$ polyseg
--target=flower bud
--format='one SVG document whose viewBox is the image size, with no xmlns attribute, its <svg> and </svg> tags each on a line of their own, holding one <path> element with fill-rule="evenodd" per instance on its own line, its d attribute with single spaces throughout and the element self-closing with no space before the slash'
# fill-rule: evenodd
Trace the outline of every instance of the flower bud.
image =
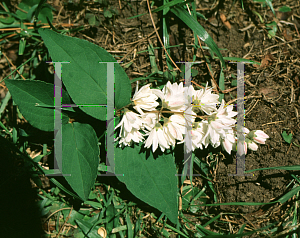
<svg viewBox="0 0 300 238">
<path fill-rule="evenodd" d="M 250 143 L 247 143 L 248 148 L 252 150 L 253 151 L 257 151 L 258 147 L 258 145 L 257 144 L 253 142 L 248 142 Z"/>
<path fill-rule="evenodd" d="M 254 134 L 253 140 L 258 143 L 263 144 L 265 144 L 266 139 L 270 137 L 267 134 L 260 130 L 256 130 L 255 129 Z"/>
</svg>

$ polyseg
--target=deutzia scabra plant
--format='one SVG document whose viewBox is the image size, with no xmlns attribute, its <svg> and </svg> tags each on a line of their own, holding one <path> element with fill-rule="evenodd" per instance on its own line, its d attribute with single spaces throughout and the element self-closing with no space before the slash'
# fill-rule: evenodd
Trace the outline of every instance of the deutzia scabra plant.
<svg viewBox="0 0 300 238">
<path fill-rule="evenodd" d="M 191 134 L 192 146 L 191 150 L 207 148 L 209 144 L 215 148 L 220 146 L 230 154 L 232 150 L 235 150 L 237 140 L 235 130 L 237 112 L 233 111 L 233 105 L 226 105 L 223 99 L 221 105 L 218 100 L 220 96 L 212 93 L 212 88 L 207 86 L 199 90 L 195 90 L 192 86 L 184 87 L 183 83 L 177 84 L 168 82 L 162 90 L 156 89 L 151 89 L 149 84 L 142 87 L 133 96 L 131 105 L 123 110 L 123 116 L 121 122 L 115 127 L 120 129 L 118 140 L 120 146 L 129 146 L 134 142 L 144 142 L 144 147 L 148 148 L 152 147 L 154 153 L 159 147 L 162 152 L 186 141 L 187 112 L 186 103 L 187 97 L 192 99 L 190 106 L 192 110 L 190 116 L 192 125 Z M 264 144 L 268 136 L 261 130 L 250 131 L 246 128 L 244 128 L 245 137 L 244 152 L 247 153 L 247 148 L 256 151 L 258 147 L 256 143 Z"/>
<path fill-rule="evenodd" d="M 37 167 L 41 173 L 52 175 L 57 173 L 71 175 L 64 178 L 73 190 L 68 193 L 84 202 L 95 196 L 92 192 L 97 178 L 101 181 L 103 172 L 107 176 L 113 176 L 117 175 L 117 179 L 124 184 L 132 194 L 144 202 L 162 212 L 173 224 L 178 224 L 178 177 L 173 175 L 181 173 L 181 168 L 176 167 L 175 159 L 178 155 L 182 156 L 179 144 L 185 143 L 188 152 L 206 148 L 210 145 L 217 147 L 222 146 L 229 154 L 236 146 L 238 154 L 249 149 L 257 150 L 257 143 L 264 144 L 268 136 L 260 130 L 251 131 L 244 127 L 245 139 L 244 145 L 236 145 L 235 127 L 236 121 L 235 117 L 237 113 L 233 111 L 233 105 L 226 105 L 224 100 L 219 104 L 219 95 L 212 93 L 212 88 L 206 87 L 197 91 L 192 86 L 184 87 L 183 83 L 168 83 L 160 89 L 153 88 L 148 84 L 138 89 L 132 97 L 131 81 L 124 70 L 109 53 L 102 48 L 87 41 L 67 36 L 41 27 L 38 31 L 48 50 L 44 49 L 45 60 L 51 56 L 55 70 L 54 85 L 40 80 L 24 80 L 6 79 L 5 83 L 24 118 L 34 127 L 41 130 L 53 133 L 55 150 L 51 151 L 57 159 L 57 168 L 50 170 Z M 192 153 L 193 158 L 197 159 L 196 153 Z M 105 156 L 99 151 L 106 152 Z M 114 121 L 118 121 L 116 128 Z M 83 60 L 82 54 L 86 56 Z"/>
</svg>

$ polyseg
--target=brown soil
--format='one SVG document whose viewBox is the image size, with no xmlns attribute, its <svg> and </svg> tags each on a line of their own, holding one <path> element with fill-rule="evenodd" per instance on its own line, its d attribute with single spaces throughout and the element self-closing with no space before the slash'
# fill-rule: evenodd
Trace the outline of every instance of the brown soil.
<svg viewBox="0 0 300 238">
<path fill-rule="evenodd" d="M 260 145 L 257 152 L 249 151 L 246 157 L 246 170 L 260 168 L 300 164 L 300 148 L 286 143 L 281 135 L 283 131 L 294 134 L 294 142 L 300 146 L 300 120 L 299 116 L 300 106 L 300 81 L 299 77 L 300 65 L 299 58 L 300 36 L 297 31 L 300 26 L 300 7 L 298 1 L 286 1 L 285 5 L 293 7 L 293 15 L 288 16 L 278 14 L 279 19 L 293 23 L 294 25 L 282 23 L 277 32 L 275 38 L 269 39 L 264 24 L 260 23 L 259 18 L 251 13 L 250 9 L 259 9 L 260 13 L 268 23 L 272 21 L 274 17 L 268 7 L 262 7 L 244 2 L 245 6 L 245 12 L 241 9 L 240 1 L 225 1 L 211 9 L 215 2 L 208 0 L 197 4 L 197 8 L 208 20 L 199 20 L 201 24 L 212 37 L 219 48 L 225 48 L 221 52 L 224 57 L 243 57 L 262 63 L 261 66 L 249 64 L 245 64 L 245 126 L 250 130 L 257 129 L 262 130 L 270 136 L 265 145 Z M 146 49 L 151 42 L 155 48 L 161 46 L 155 34 L 151 19 L 148 15 L 147 1 L 119 1 L 113 0 L 109 2 L 119 13 L 111 18 L 105 18 L 101 7 L 95 7 L 92 3 L 80 5 L 72 4 L 65 5 L 60 14 L 59 22 L 68 22 L 69 17 L 73 23 L 77 17 L 77 24 L 88 24 L 84 17 L 87 12 L 92 12 L 102 21 L 102 25 L 95 27 L 88 27 L 83 31 L 73 34 L 73 36 L 88 40 L 104 48 L 114 56 L 117 60 L 121 60 L 126 71 L 131 80 L 149 73 L 151 69 L 148 53 L 137 53 Z M 254 176 L 228 176 L 236 172 L 236 165 L 235 156 L 226 154 L 224 159 L 219 162 L 213 179 L 215 189 L 218 194 L 218 202 L 222 203 L 237 202 L 246 202 L 267 203 L 277 199 L 292 188 L 286 187 L 292 179 L 291 174 L 299 174 L 299 171 L 267 170 L 254 172 Z M 268 220 L 275 220 L 284 213 L 285 208 L 278 205 L 268 206 L 235 206 L 223 205 L 216 208 L 209 208 L 208 211 L 217 213 L 226 212 L 243 214 L 238 218 L 229 216 L 225 219 L 236 221 L 231 225 L 235 227 L 245 223 L 252 224 L 252 228 L 262 227 Z M 194 39 L 191 31 L 186 26 L 171 15 L 170 19 L 171 37 L 171 45 L 184 44 L 188 46 Z M 172 50 L 171 55 L 175 61 L 192 61 L 193 49 L 182 45 Z M 211 75 L 204 63 L 194 67 L 200 72 L 194 79 L 197 83 L 211 82 Z M 236 75 L 236 64 L 228 63 L 225 75 L 226 89 L 231 88 L 232 75 Z M 163 71 L 167 68 L 162 51 L 155 50 L 156 57 L 159 70 Z M 214 79 L 218 80 L 220 72 L 219 60 L 211 60 Z M 225 26 L 220 18 L 221 13 L 226 16 L 232 29 Z M 225 94 L 226 103 L 236 96 L 235 91 Z M 276 11 L 282 4 L 279 0 L 274 0 L 273 5 Z M 153 13 L 154 21 L 157 26 L 161 15 Z M 205 60 L 199 49 L 197 55 L 197 61 Z M 131 19 L 127 18 L 141 13 L 147 13 L 141 17 Z M 204 50 L 205 54 L 209 55 L 208 51 Z M 57 5 L 56 8 L 60 9 L 61 5 Z M 244 29 L 253 24 L 248 30 Z"/>
<path fill-rule="evenodd" d="M 245 64 L 245 96 L 249 96 L 245 101 L 245 108 L 246 112 L 245 125 L 249 130 L 257 129 L 262 130 L 270 136 L 265 145 L 260 145 L 257 152 L 249 151 L 246 157 L 246 170 L 260 168 L 300 164 L 300 148 L 286 143 L 281 135 L 283 131 L 294 134 L 294 142 L 299 145 L 300 139 L 299 115 L 300 103 L 299 91 L 300 83 L 298 75 L 300 70 L 299 55 L 300 37 L 294 27 L 290 25 L 281 25 L 274 39 L 269 39 L 265 30 L 257 17 L 250 14 L 248 9 L 254 7 L 245 5 L 245 12 L 237 1 L 232 7 L 231 2 L 225 1 L 223 8 L 204 11 L 201 12 L 208 17 L 208 21 L 200 20 L 201 24 L 212 37 L 218 46 L 227 50 L 221 51 L 223 56 L 246 58 L 262 63 L 261 66 Z M 292 179 L 291 174 L 299 174 L 299 172 L 279 170 L 267 170 L 253 172 L 254 176 L 228 176 L 236 172 L 236 156 L 227 156 L 220 162 L 214 178 L 219 203 L 242 202 L 267 203 L 279 198 L 289 190 L 287 186 Z M 151 41 L 155 47 L 161 46 L 155 35 L 149 14 L 130 20 L 125 19 L 130 16 L 147 12 L 146 2 L 137 3 L 134 15 L 125 3 L 116 21 L 115 27 L 107 26 L 121 40 L 113 40 L 112 34 L 102 28 L 98 28 L 96 34 L 93 38 L 101 46 L 107 49 L 124 50 L 122 56 L 115 58 L 134 63 L 126 70 L 131 79 L 151 71 L 148 53 L 135 55 L 135 53 L 145 49 Z M 226 218 L 235 220 L 237 227 L 245 223 L 251 223 L 253 228 L 260 228 L 268 222 L 274 220 L 283 215 L 286 208 L 279 205 L 267 206 L 235 206 L 223 205 L 217 208 L 207 209 L 211 212 L 232 212 L 241 214 L 240 219 L 230 216 Z M 192 32 L 171 16 L 171 40 L 173 45 L 183 43 L 187 45 L 193 42 Z M 192 49 L 181 46 L 171 51 L 174 61 L 192 61 Z M 211 76 L 204 63 L 194 67 L 200 72 L 194 79 L 197 83 L 211 81 Z M 231 75 L 236 75 L 236 64 L 228 63 L 225 72 L 226 89 L 230 87 Z M 220 71 L 219 62 L 211 60 L 215 79 L 218 79 Z M 123 46 L 124 43 L 134 42 L 147 36 L 152 33 L 153 38 L 149 41 Z M 270 23 L 273 19 L 273 14 L 266 7 L 260 9 Z M 219 17 L 221 13 L 228 16 L 231 29 L 225 27 Z M 157 62 L 161 71 L 166 69 L 165 58 Z M 288 20 L 298 25 L 299 18 L 289 16 Z M 213 3 L 201 4 L 198 8 L 210 8 Z M 273 1 L 275 9 L 283 5 L 278 1 Z M 200 50 L 197 52 L 198 60 L 204 60 Z M 255 25 L 244 32 L 240 30 L 251 24 Z M 227 93 L 224 98 L 228 102 L 233 98 Z M 294 11 L 295 15 L 300 16 L 299 5 Z M 161 51 L 156 51 L 157 59 L 161 59 Z M 153 14 L 155 23 L 158 24 L 157 18 L 158 14 Z M 282 39 L 292 42 L 285 45 Z M 103 40 L 103 33 L 109 40 Z M 232 97 L 237 96 L 232 90 Z"/>
<path fill-rule="evenodd" d="M 300 63 L 297 59 L 299 55 L 300 40 L 295 27 L 288 25 L 282 25 L 277 33 L 276 38 L 269 39 L 263 26 L 257 17 L 248 14 L 248 9 L 255 7 L 246 5 L 243 12 L 240 5 L 237 1 L 233 6 L 227 0 L 221 9 L 205 10 L 213 5 L 208 0 L 207 3 L 198 6 L 207 17 L 209 21 L 201 20 L 201 24 L 212 37 L 219 48 L 228 49 L 222 52 L 223 57 L 243 57 L 262 63 L 262 66 L 249 64 L 245 66 L 245 107 L 246 111 L 245 126 L 251 130 L 255 129 L 264 131 L 270 136 L 265 145 L 260 145 L 257 152 L 249 151 L 246 157 L 246 170 L 257 168 L 294 165 L 300 163 L 299 148 L 284 141 L 281 135 L 282 131 L 292 132 L 295 138 L 294 142 L 300 145 L 299 124 L 300 95 L 299 91 L 300 83 L 298 75 Z M 105 22 L 105 28 L 88 29 L 84 34 L 78 32 L 76 36 L 88 39 L 85 35 L 92 37 L 92 41 L 97 43 L 106 50 L 125 51 L 115 58 L 123 60 L 124 64 L 132 60 L 132 64 L 126 71 L 132 80 L 138 76 L 151 71 L 148 53 L 134 54 L 146 48 L 149 42 L 145 38 L 152 33 L 151 41 L 154 46 L 160 46 L 154 31 L 149 14 L 136 18 L 128 20 L 131 16 L 148 12 L 146 1 L 133 3 L 133 10 L 128 4 L 121 2 L 122 9 L 116 19 Z M 252 202 L 267 202 L 279 197 L 286 191 L 286 186 L 290 179 L 289 172 L 281 170 L 269 170 L 254 172 L 254 176 L 234 177 L 227 175 L 235 172 L 235 156 L 228 156 L 220 162 L 216 179 L 221 202 L 247 201 Z M 171 16 L 171 24 L 172 40 L 178 44 L 185 40 L 187 45 L 194 41 L 191 32 Z M 198 66 L 199 74 L 194 79 L 198 82 L 206 82 L 206 78 L 211 78 L 205 64 Z M 232 74 L 236 76 L 236 65 L 228 63 L 225 73 L 225 81 L 230 82 Z M 247 207 L 238 206 L 225 208 L 243 212 L 254 212 L 260 208 L 248 206 Z M 186 50 L 185 55 L 181 55 L 182 47 L 178 47 L 178 54 L 173 54 L 191 61 L 191 49 Z M 231 30 L 225 27 L 219 17 L 221 13 L 226 15 L 231 25 Z M 260 10 L 270 22 L 274 17 L 270 10 L 266 7 Z M 220 71 L 218 60 L 212 62 L 214 73 L 214 78 L 217 79 Z M 287 19 L 298 24 L 299 18 L 291 16 Z M 288 38 L 291 43 L 285 45 L 279 38 Z M 258 24 L 245 31 L 239 30 L 251 24 Z M 273 2 L 275 9 L 283 5 L 278 1 Z M 119 1 L 111 1 L 115 7 L 119 9 Z M 299 6 L 295 9 L 294 13 L 297 17 L 300 11 Z M 228 103 L 231 99 L 230 94 L 226 94 L 225 99 Z M 157 14 L 153 14 L 154 20 L 157 24 Z M 200 52 L 197 60 L 201 60 L 201 52 Z M 229 82 L 226 89 L 232 87 Z M 144 41 L 136 42 L 144 37 Z M 178 30 L 179 26 L 185 28 Z M 235 91 L 231 91 L 232 97 Z"/>
</svg>

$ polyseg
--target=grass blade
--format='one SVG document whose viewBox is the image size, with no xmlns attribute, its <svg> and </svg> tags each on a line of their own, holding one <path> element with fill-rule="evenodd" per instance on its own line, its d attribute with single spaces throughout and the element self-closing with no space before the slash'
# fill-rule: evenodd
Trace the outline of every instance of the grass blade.
<svg viewBox="0 0 300 238">
<path fill-rule="evenodd" d="M 201 25 L 182 7 L 180 7 L 176 6 L 176 7 L 169 9 L 177 16 L 192 30 L 199 36 L 201 40 L 205 42 L 209 47 L 218 57 L 221 61 L 222 66 L 225 68 L 226 68 L 224 59 L 219 50 L 217 46 L 211 37 Z"/>
</svg>

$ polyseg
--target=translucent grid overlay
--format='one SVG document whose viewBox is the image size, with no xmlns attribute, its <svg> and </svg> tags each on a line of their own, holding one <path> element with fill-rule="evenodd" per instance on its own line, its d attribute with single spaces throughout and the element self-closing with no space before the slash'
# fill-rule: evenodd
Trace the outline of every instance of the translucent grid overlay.
<svg viewBox="0 0 300 238">
<path fill-rule="evenodd" d="M 62 64 L 67 62 L 47 62 L 49 63 L 53 63 L 55 68 L 54 87 L 55 106 L 54 121 L 54 168 L 55 174 L 51 174 L 51 176 L 72 176 L 69 174 L 62 174 L 60 168 L 62 168 L 62 118 L 61 107 L 107 107 L 107 120 L 106 127 L 107 131 L 106 138 L 106 147 L 107 151 L 106 158 L 107 169 L 106 173 L 98 176 L 123 176 L 123 174 L 117 175 L 115 173 L 114 150 L 114 130 L 115 126 L 114 121 L 114 63 L 122 63 L 120 62 L 98 62 L 107 64 L 107 105 L 90 105 L 62 104 L 61 100 L 62 98 L 62 83 L 61 79 L 62 71 Z M 236 169 L 236 174 L 228 174 L 231 176 L 247 176 L 245 175 L 255 176 L 252 174 L 245 174 L 245 155 L 244 146 L 245 142 L 244 127 L 244 62 L 237 62 L 237 123 L 237 150 Z M 191 137 L 192 123 L 191 117 L 192 107 L 192 95 L 185 95 L 185 110 L 184 114 L 186 126 L 186 137 L 184 145 L 184 165 L 183 174 L 175 174 L 175 176 L 182 176 L 191 175 L 190 173 L 192 153 L 192 141 Z M 202 62 L 177 62 L 185 64 L 185 83 L 184 87 L 189 87 L 191 84 L 192 75 L 191 74 L 191 68 L 193 64 Z M 200 174 L 192 174 L 192 176 L 200 176 Z"/>
<path fill-rule="evenodd" d="M 62 118 L 62 114 L 61 112 L 63 107 L 107 107 L 106 134 L 106 147 L 107 151 L 106 158 L 107 169 L 106 173 L 99 176 L 123 176 L 123 174 L 115 175 L 114 148 L 114 92 L 114 64 L 123 62 L 98 62 L 107 64 L 107 105 L 90 105 L 78 104 L 80 105 L 72 104 L 62 104 L 62 64 L 71 62 L 46 62 L 49 63 L 53 63 L 55 69 L 54 82 L 54 109 L 55 107 L 54 116 L 54 174 L 48 175 L 46 176 L 71 176 L 71 174 L 62 174 Z"/>
</svg>

